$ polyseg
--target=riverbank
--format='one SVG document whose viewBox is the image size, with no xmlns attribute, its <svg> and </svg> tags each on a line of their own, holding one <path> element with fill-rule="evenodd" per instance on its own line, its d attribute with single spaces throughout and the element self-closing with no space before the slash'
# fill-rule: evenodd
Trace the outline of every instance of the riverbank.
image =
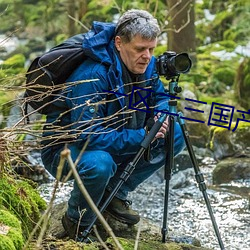
<svg viewBox="0 0 250 250">
<path fill-rule="evenodd" d="M 212 185 L 212 172 L 215 167 L 215 161 L 211 158 L 204 158 L 201 163 L 201 170 L 204 176 L 207 187 L 207 191 L 219 229 L 224 244 L 227 250 L 247 250 L 250 245 L 249 231 L 250 227 L 249 223 L 250 219 L 249 200 L 248 202 L 247 193 L 244 188 L 250 191 L 250 180 L 240 181 L 235 181 L 227 184 L 217 185 Z M 168 226 L 171 233 L 181 238 L 179 239 L 194 237 L 201 241 L 202 246 L 216 250 L 220 250 L 202 194 L 199 190 L 195 180 L 193 168 L 189 168 L 174 174 L 170 182 L 170 191 L 168 209 L 169 214 L 168 219 Z M 162 224 L 162 219 L 164 208 L 165 181 L 162 177 L 162 173 L 158 172 L 144 183 L 134 192 L 129 195 L 133 203 L 133 208 L 139 211 L 141 217 L 151 221 L 158 229 L 159 235 Z M 64 184 L 58 191 L 55 202 L 58 203 L 68 200 L 72 186 L 72 182 Z M 50 198 L 50 194 L 54 182 L 40 185 L 40 193 L 47 202 Z"/>
</svg>

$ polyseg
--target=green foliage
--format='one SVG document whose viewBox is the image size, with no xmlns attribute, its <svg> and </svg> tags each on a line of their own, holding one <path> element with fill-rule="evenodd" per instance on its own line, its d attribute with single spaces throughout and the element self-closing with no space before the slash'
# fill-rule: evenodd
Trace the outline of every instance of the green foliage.
<svg viewBox="0 0 250 250">
<path fill-rule="evenodd" d="M 199 87 L 200 91 L 209 95 L 220 95 L 226 92 L 226 90 L 234 84 L 236 73 L 239 63 L 240 56 L 234 53 L 233 52 L 236 45 L 233 41 L 224 40 L 219 42 L 213 43 L 206 46 L 199 47 L 197 52 L 198 54 L 198 63 L 193 71 L 192 70 L 195 84 Z"/>
<path fill-rule="evenodd" d="M 233 13 L 227 10 L 226 10 L 217 14 L 215 18 L 208 28 L 209 33 L 211 34 L 212 42 L 219 41 L 223 40 L 224 36 L 224 31 L 228 29 L 231 25 L 233 18 Z"/>
<path fill-rule="evenodd" d="M 64 41 L 68 38 L 66 34 L 60 34 L 56 36 L 55 40 L 55 44 L 57 45 L 63 42 Z"/>
<path fill-rule="evenodd" d="M 231 96 L 228 92 L 227 90 L 224 95 L 215 95 L 217 96 L 212 95 L 208 95 L 201 92 L 200 92 L 198 96 L 199 96 L 199 100 L 207 103 L 208 104 L 212 104 L 212 102 L 220 103 L 222 104 L 226 102 L 226 100 L 228 105 L 228 100 L 225 98 L 226 96 L 230 98 L 227 99 L 230 99 L 231 97 Z M 230 102 L 229 106 L 231 104 Z"/>
<path fill-rule="evenodd" d="M 245 58 L 245 59 L 241 64 L 238 69 L 237 74 L 234 85 L 235 91 L 235 93 L 237 100 L 243 108 L 248 109 L 246 110 L 250 109 L 249 97 L 250 91 L 250 60 L 249 58 Z"/>
<path fill-rule="evenodd" d="M 222 67 L 215 69 L 215 71 L 213 73 L 213 79 L 219 81 L 219 82 L 229 86 L 232 86 L 234 82 L 235 74 L 235 70 L 228 67 Z"/>
<path fill-rule="evenodd" d="M 197 23 L 196 27 L 197 35 L 197 40 L 199 44 L 225 40 L 230 40 L 236 42 L 236 45 L 240 44 L 243 45 L 249 42 L 250 32 L 249 28 L 246 24 L 250 22 L 250 17 L 249 13 L 250 9 L 250 2 L 243 0 L 236 1 L 232 0 L 226 1 L 217 0 L 215 1 L 205 0 L 200 4 L 196 4 L 196 9 Z M 204 11 L 205 9 L 214 15 L 214 19 L 208 20 L 205 19 Z"/>
<path fill-rule="evenodd" d="M 155 48 L 154 53 L 154 55 L 157 57 L 162 54 L 166 51 L 167 51 L 166 45 L 159 45 Z"/>
</svg>

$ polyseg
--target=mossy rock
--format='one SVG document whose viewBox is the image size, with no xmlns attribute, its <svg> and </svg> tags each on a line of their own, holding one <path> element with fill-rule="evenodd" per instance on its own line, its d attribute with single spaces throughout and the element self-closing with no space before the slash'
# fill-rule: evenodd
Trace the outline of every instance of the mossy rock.
<svg viewBox="0 0 250 250">
<path fill-rule="evenodd" d="M 234 132 L 232 131 L 235 127 L 237 123 L 232 123 L 232 127 L 231 125 L 232 130 L 229 130 L 225 128 L 217 127 L 213 127 L 210 131 L 210 139 L 209 148 L 213 151 L 215 159 L 220 160 L 224 158 L 236 155 L 247 155 L 250 153 L 247 151 L 250 147 L 250 123 L 246 122 L 239 122 L 238 126 Z"/>
<path fill-rule="evenodd" d="M 150 249 L 157 250 L 168 250 L 172 249 L 189 250 L 205 250 L 208 248 L 201 247 L 200 241 L 198 239 L 191 237 L 186 237 L 181 235 L 177 235 L 173 232 L 168 232 L 171 234 L 167 239 L 167 243 L 162 243 L 161 229 L 157 226 L 152 223 L 148 220 L 144 218 L 141 219 L 141 222 L 133 226 L 129 226 L 118 221 L 105 213 L 105 218 L 114 233 L 118 239 L 124 250 L 134 250 L 135 240 L 140 227 L 140 233 L 139 240 L 138 249 L 145 250 Z M 46 236 L 43 241 L 42 245 L 43 245 L 50 249 L 49 247 L 50 245 L 54 247 L 54 249 L 66 250 L 70 249 L 75 250 L 82 249 L 91 250 L 104 249 L 100 242 L 96 242 L 89 244 L 81 243 L 70 240 L 67 237 L 63 239 L 58 239 L 56 235 L 61 235 L 64 231 L 61 221 L 61 218 L 65 212 L 67 208 L 67 201 L 59 204 L 54 205 L 51 214 L 51 221 L 50 221 Z M 103 227 L 99 225 L 97 229 L 103 240 L 106 243 L 110 250 L 116 250 L 113 240 L 109 236 L 106 232 Z"/>
<path fill-rule="evenodd" d="M 162 243 L 161 241 L 142 239 L 144 240 L 139 240 L 138 245 L 138 250 L 153 250 L 151 249 L 158 250 L 208 250 L 208 248 L 200 247 L 188 244 L 171 242 Z M 134 239 L 130 239 L 118 238 L 118 239 L 124 250 L 133 250 L 135 245 L 135 241 Z M 106 242 L 111 244 L 114 245 L 113 240 L 114 239 L 109 238 Z"/>
<path fill-rule="evenodd" d="M 9 250 L 17 250 L 21 249 L 24 243 L 24 239 L 23 238 L 21 224 L 17 217 L 12 214 L 8 211 L 3 209 L 0 209 L 0 249 Z"/>
<path fill-rule="evenodd" d="M 167 241 L 166 243 L 162 243 L 160 238 L 156 240 L 151 237 L 147 238 L 141 237 L 138 240 L 138 250 L 196 250 L 212 250 L 209 248 L 183 243 L 179 243 Z M 46 249 L 50 249 L 71 250 L 82 250 L 80 249 L 89 250 L 100 250 L 104 249 L 103 245 L 99 242 L 94 242 L 90 244 L 83 243 L 79 242 L 76 242 L 72 240 L 62 240 L 54 238 L 44 238 L 43 242 L 41 247 L 46 247 Z M 123 250 L 135 250 L 135 239 L 131 238 L 130 239 L 121 237 L 116 237 L 122 247 Z M 113 238 L 109 238 L 105 241 L 105 245 L 111 250 L 116 250 L 118 249 L 115 244 Z M 42 249 L 35 246 L 35 241 L 29 246 L 33 249 Z"/>
<path fill-rule="evenodd" d="M 41 215 L 41 211 L 45 210 L 46 206 L 46 202 L 41 198 L 37 191 L 28 181 L 24 180 L 18 180 L 11 177 L 3 174 L 0 179 L 0 207 L 4 207 L 18 218 L 21 222 L 22 229 L 24 238 L 26 239 L 31 231 L 32 231 L 35 225 L 38 221 Z"/>
</svg>

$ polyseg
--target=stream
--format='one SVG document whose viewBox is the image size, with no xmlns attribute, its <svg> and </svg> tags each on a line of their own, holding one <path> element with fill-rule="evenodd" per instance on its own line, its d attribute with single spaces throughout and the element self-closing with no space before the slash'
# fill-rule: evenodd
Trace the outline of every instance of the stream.
<svg viewBox="0 0 250 250">
<path fill-rule="evenodd" d="M 216 164 L 212 158 L 207 157 L 202 160 L 200 169 L 203 174 L 207 188 L 206 190 L 220 234 L 226 250 L 250 250 L 250 202 L 249 198 L 250 186 L 250 180 L 241 180 L 232 182 L 228 184 L 212 185 L 212 171 Z M 168 207 L 168 218 L 167 225 L 170 233 L 172 232 L 178 238 L 182 238 L 189 237 L 198 239 L 203 247 L 207 247 L 216 250 L 220 250 L 219 244 L 202 194 L 197 185 L 194 174 L 194 170 L 192 167 L 174 173 L 170 181 L 170 187 Z M 162 226 L 164 207 L 165 181 L 162 174 L 163 170 L 157 172 L 137 188 L 136 192 L 131 193 L 129 197 L 133 202 L 132 208 L 138 210 L 141 216 L 148 219 L 154 224 L 159 226 L 159 233 Z M 55 202 L 58 203 L 67 200 L 69 197 L 73 182 L 69 182 L 59 189 Z M 49 201 L 54 182 L 43 184 L 39 187 L 42 197 L 47 201 Z"/>
</svg>

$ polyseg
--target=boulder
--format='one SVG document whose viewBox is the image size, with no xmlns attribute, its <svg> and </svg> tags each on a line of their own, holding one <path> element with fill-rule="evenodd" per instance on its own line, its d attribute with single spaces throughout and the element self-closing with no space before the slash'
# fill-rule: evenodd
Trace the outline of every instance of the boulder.
<svg viewBox="0 0 250 250">
<path fill-rule="evenodd" d="M 170 232 L 170 234 L 167 238 L 166 243 L 161 243 L 161 229 L 153 224 L 149 220 L 141 219 L 140 223 L 134 226 L 129 226 L 125 224 L 119 222 L 104 213 L 105 219 L 109 224 L 120 243 L 125 249 L 134 249 L 135 241 L 137 237 L 139 231 L 140 233 L 138 241 L 139 249 L 147 249 L 172 250 L 177 249 L 184 250 L 208 250 L 210 249 L 201 246 L 199 240 L 191 237 L 177 236 Z M 103 249 L 99 242 L 95 242 L 90 244 L 75 242 L 66 238 L 58 239 L 58 235 L 63 235 L 63 228 L 61 222 L 61 216 L 65 213 L 67 206 L 65 202 L 58 204 L 54 205 L 52 210 L 51 219 L 49 226 L 47 230 L 47 235 L 43 242 L 47 247 L 51 244 L 55 247 L 60 245 L 60 249 L 79 249 L 76 247 L 82 247 L 85 249 Z M 112 238 L 108 237 L 105 242 L 108 245 L 109 249 L 114 249 L 114 242 Z M 96 229 L 101 228 L 99 225 Z M 102 235 L 104 234 L 99 232 L 100 234 Z"/>
<path fill-rule="evenodd" d="M 245 156 L 250 156 L 250 123 L 246 122 L 240 122 L 236 130 L 234 131 L 219 127 L 214 127 L 211 129 L 210 136 L 210 142 L 209 147 L 212 151 L 215 159 L 218 160 L 218 161 L 227 157 L 238 156 L 240 155 Z M 234 128 L 236 123 L 232 123 L 232 128 Z"/>
<path fill-rule="evenodd" d="M 227 129 L 222 128 L 218 127 L 211 130 L 211 135 L 210 148 L 213 152 L 214 157 L 218 162 L 213 172 L 213 180 L 214 184 L 227 183 L 234 180 L 238 180 L 242 179 L 245 180 L 250 178 L 250 123 L 246 122 L 241 122 L 243 123 L 239 123 L 237 128 L 234 132 Z M 235 123 L 231 126 L 234 127 Z"/>
<path fill-rule="evenodd" d="M 186 98 L 185 99 L 181 101 L 181 108 L 186 126 L 190 140 L 191 144 L 194 146 L 202 148 L 206 148 L 207 144 L 209 141 L 209 127 L 204 123 L 202 122 L 206 121 L 206 118 L 204 114 L 199 112 L 190 110 L 191 109 L 196 109 L 202 111 L 203 111 L 204 107 L 200 105 L 196 102 L 190 101 L 188 100 L 197 100 L 197 98 L 193 92 L 189 90 L 184 90 L 182 94 L 182 98 Z"/>
<path fill-rule="evenodd" d="M 250 179 L 250 158 L 246 157 L 242 157 L 236 158 L 228 157 L 217 164 L 213 172 L 213 183 L 216 184 L 227 183 L 234 180 L 242 180 Z"/>
</svg>

